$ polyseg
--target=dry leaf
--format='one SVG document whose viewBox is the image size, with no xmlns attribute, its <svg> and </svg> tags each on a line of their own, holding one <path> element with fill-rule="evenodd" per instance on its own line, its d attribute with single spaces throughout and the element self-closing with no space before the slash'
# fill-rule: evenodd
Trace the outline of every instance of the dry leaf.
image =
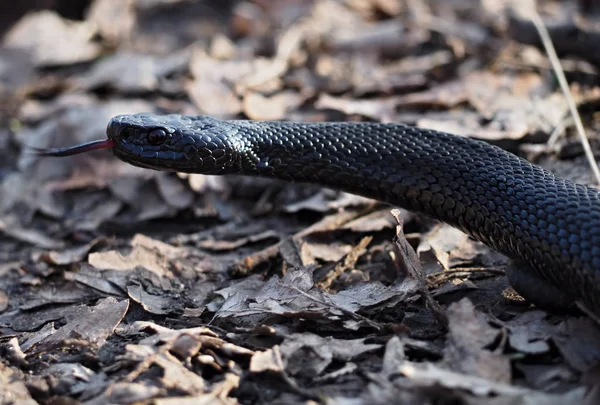
<svg viewBox="0 0 600 405">
<path fill-rule="evenodd" d="M 32 13 L 20 20 L 5 36 L 3 43 L 5 47 L 25 49 L 33 53 L 35 62 L 39 66 L 56 66 L 88 61 L 100 55 L 100 46 L 91 40 L 96 32 L 92 25 L 87 22 L 75 22 L 64 19 L 54 12 L 49 10 Z"/>
</svg>

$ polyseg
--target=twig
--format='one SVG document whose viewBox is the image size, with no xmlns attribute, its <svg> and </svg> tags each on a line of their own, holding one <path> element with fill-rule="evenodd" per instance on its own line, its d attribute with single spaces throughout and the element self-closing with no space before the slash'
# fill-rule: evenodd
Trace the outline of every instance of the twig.
<svg viewBox="0 0 600 405">
<path fill-rule="evenodd" d="M 533 0 L 531 6 L 529 14 L 532 22 L 536 28 L 546 52 L 550 60 L 552 66 L 561 88 L 564 94 L 572 116 L 587 159 L 595 176 L 597 183 L 600 184 L 600 169 L 599 169 L 588 140 L 575 102 L 570 91 L 569 85 L 566 78 L 550 36 L 548 31 L 536 9 L 536 2 Z"/>
</svg>

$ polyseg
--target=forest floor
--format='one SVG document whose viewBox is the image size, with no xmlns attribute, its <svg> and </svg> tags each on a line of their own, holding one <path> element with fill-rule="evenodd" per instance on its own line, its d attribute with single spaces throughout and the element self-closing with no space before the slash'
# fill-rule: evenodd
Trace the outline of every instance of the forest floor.
<svg viewBox="0 0 600 405">
<path fill-rule="evenodd" d="M 380 0 L 126 1 L 94 0 L 81 20 L 68 20 L 49 9 L 24 15 L 5 33 L 0 49 L 0 404 L 269 404 L 324 403 L 340 405 L 379 404 L 600 404 L 600 326 L 582 313 L 552 314 L 531 306 L 510 288 L 505 275 L 508 259 L 456 230 L 417 214 L 352 195 L 313 186 L 258 179 L 157 172 L 131 167 L 104 150 L 63 159 L 38 158 L 27 147 L 59 147 L 104 138 L 106 125 L 113 115 L 140 112 L 195 114 L 260 120 L 401 122 L 492 142 L 575 182 L 596 185 L 558 79 L 524 2 L 473 0 Z M 537 9 L 550 33 L 595 154 L 600 147 L 600 11 L 587 1 L 539 1 Z"/>
</svg>

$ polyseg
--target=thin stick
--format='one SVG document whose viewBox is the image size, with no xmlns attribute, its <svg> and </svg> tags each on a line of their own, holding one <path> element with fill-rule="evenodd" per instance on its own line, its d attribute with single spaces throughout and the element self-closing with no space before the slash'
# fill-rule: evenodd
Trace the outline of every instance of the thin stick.
<svg viewBox="0 0 600 405">
<path fill-rule="evenodd" d="M 591 167 L 598 184 L 600 184 L 600 170 L 595 159 L 585 132 L 581 118 L 578 112 L 577 107 L 573 98 L 567 81 L 554 47 L 549 33 L 537 11 L 535 2 L 534 0 L 531 9 L 530 17 L 539 34 L 541 40 L 552 66 L 561 88 L 565 96 L 581 142 L 587 159 Z"/>
</svg>

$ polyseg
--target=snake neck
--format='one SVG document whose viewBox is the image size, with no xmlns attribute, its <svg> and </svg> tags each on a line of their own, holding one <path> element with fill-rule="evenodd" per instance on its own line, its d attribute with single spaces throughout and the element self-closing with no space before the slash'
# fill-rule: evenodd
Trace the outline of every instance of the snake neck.
<svg viewBox="0 0 600 405">
<path fill-rule="evenodd" d="M 233 147 L 237 152 L 240 174 L 280 179 L 285 181 L 315 184 L 379 200 L 397 206 L 426 214 L 458 227 L 469 234 L 473 234 L 473 224 L 462 221 L 468 206 L 483 204 L 482 198 L 475 193 L 474 186 L 483 182 L 501 187 L 502 178 L 497 179 L 488 175 L 485 168 L 490 155 L 508 155 L 505 151 L 487 144 L 448 134 L 418 129 L 400 124 L 348 123 L 323 123 L 313 124 L 291 123 L 264 123 L 248 121 L 231 121 L 230 133 L 235 141 Z M 506 179 L 505 186 L 510 187 L 511 181 Z"/>
</svg>

